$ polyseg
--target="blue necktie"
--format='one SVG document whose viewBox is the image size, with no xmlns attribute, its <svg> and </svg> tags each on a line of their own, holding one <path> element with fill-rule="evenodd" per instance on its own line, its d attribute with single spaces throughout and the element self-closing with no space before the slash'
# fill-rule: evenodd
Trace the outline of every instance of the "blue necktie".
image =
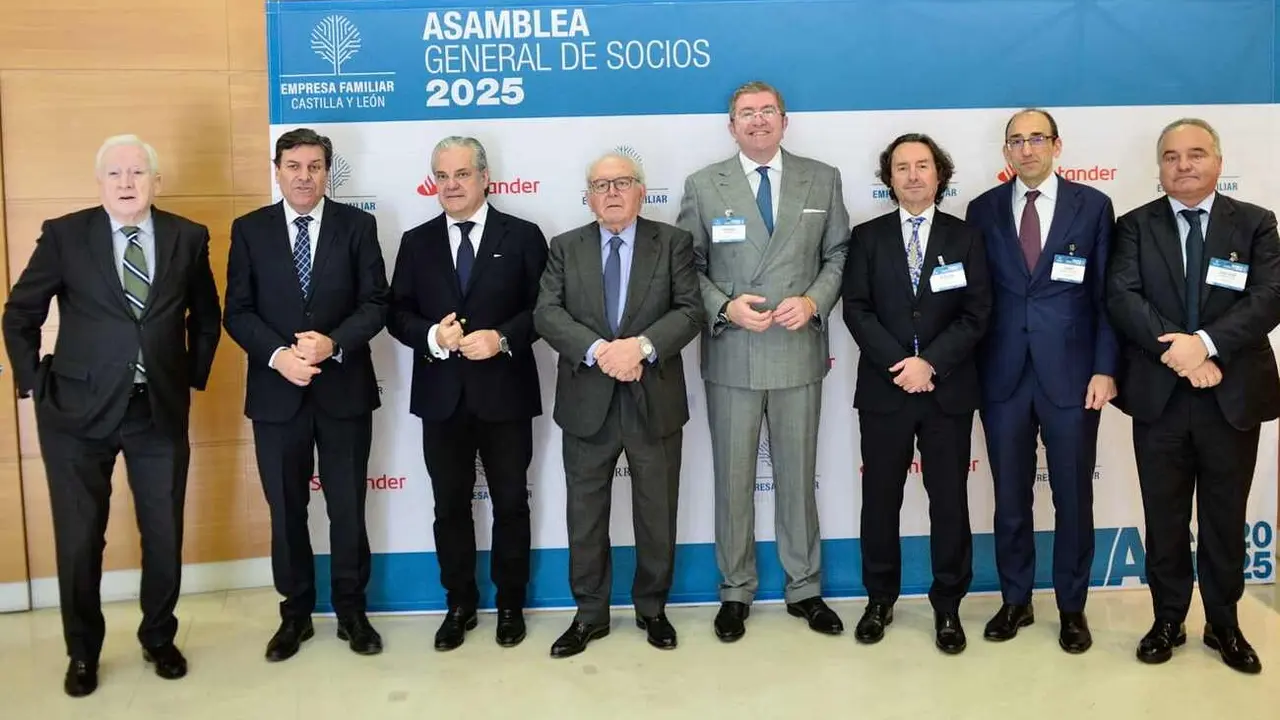
<svg viewBox="0 0 1280 720">
<path fill-rule="evenodd" d="M 909 220 L 912 225 L 912 232 L 907 251 L 908 268 L 913 291 L 918 293 L 918 289 L 923 267 L 923 252 L 920 241 L 919 230 L 925 219 L 924 217 L 913 217 Z M 913 336 L 913 348 L 915 355 L 919 355 L 919 348 L 918 337 Z"/>
<path fill-rule="evenodd" d="M 1201 277 L 1203 270 L 1203 252 L 1204 240 L 1200 221 L 1201 209 L 1186 209 L 1179 212 L 1189 223 L 1190 228 L 1185 243 L 1186 269 L 1185 273 L 1186 331 L 1191 334 L 1200 329 L 1199 307 L 1200 301 Z"/>
<path fill-rule="evenodd" d="M 309 215 L 297 217 L 293 222 L 297 229 L 297 233 L 293 248 L 293 258 L 303 298 L 308 297 L 311 279 L 311 265 L 309 225 L 312 219 Z"/>
<path fill-rule="evenodd" d="M 464 221 L 456 224 L 461 234 L 461 242 L 458 249 L 456 260 L 456 270 L 461 292 L 465 295 L 468 289 L 468 285 L 475 258 L 474 249 L 469 239 L 469 234 L 475 225 L 474 221 Z"/>
<path fill-rule="evenodd" d="M 621 294 L 621 270 L 620 247 L 623 241 L 619 236 L 612 236 L 609 242 L 610 251 L 604 267 L 604 287 L 606 311 L 611 330 L 615 335 L 618 331 L 620 322 L 620 315 L 619 302 Z"/>
<path fill-rule="evenodd" d="M 767 230 L 771 236 L 774 231 L 774 226 L 771 191 L 771 183 L 768 174 L 769 167 L 761 166 L 755 170 L 760 176 L 760 182 L 756 197 L 757 205 Z"/>
</svg>

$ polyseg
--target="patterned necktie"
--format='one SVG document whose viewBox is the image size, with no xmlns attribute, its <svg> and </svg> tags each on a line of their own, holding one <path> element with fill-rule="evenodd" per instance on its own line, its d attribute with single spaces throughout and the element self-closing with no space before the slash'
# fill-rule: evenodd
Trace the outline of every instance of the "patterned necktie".
<svg viewBox="0 0 1280 720">
<path fill-rule="evenodd" d="M 1185 301 L 1186 331 L 1191 334 L 1200 329 L 1199 307 L 1200 303 L 1200 293 L 1203 271 L 1203 251 L 1204 241 L 1200 218 L 1202 209 L 1186 209 L 1179 212 L 1189 224 L 1190 228 L 1185 243 Z"/>
<path fill-rule="evenodd" d="M 606 311 L 611 330 L 616 336 L 620 323 L 620 314 L 619 303 L 621 295 L 621 270 L 620 247 L 623 241 L 620 237 L 616 235 L 610 238 L 609 245 L 610 251 L 604 266 L 604 287 Z"/>
<path fill-rule="evenodd" d="M 768 174 L 769 166 L 760 166 L 755 170 L 760 176 L 760 182 L 756 197 L 757 205 L 767 230 L 771 237 L 774 231 L 774 225 L 771 190 L 771 183 Z"/>
<path fill-rule="evenodd" d="M 313 219 L 309 216 L 300 216 L 293 221 L 297 229 L 296 237 L 293 248 L 293 258 L 302 293 L 304 299 L 309 296 L 312 270 L 309 229 L 309 224 Z"/>
<path fill-rule="evenodd" d="M 124 226 L 120 229 L 126 239 L 126 246 L 123 255 L 122 281 L 126 299 L 135 318 L 140 319 L 149 297 L 150 281 L 147 261 L 139 239 L 139 228 L 135 226 Z M 146 371 L 141 352 L 140 346 L 136 364 L 135 382 L 144 382 Z"/>
<path fill-rule="evenodd" d="M 456 223 L 461 235 L 461 239 L 456 258 L 456 271 L 461 291 L 464 296 L 467 292 L 470 276 L 475 258 L 474 249 L 468 235 L 475 225 L 472 220 Z"/>
<path fill-rule="evenodd" d="M 923 254 L 919 234 L 919 230 L 925 219 L 924 217 L 913 217 L 909 219 L 912 226 L 912 232 L 907 251 L 908 267 L 913 291 L 918 293 L 918 289 L 923 267 Z M 915 355 L 919 356 L 919 344 L 917 336 L 913 336 L 913 350 Z"/>
<path fill-rule="evenodd" d="M 1038 211 L 1035 207 L 1035 201 L 1041 193 L 1037 190 L 1030 190 L 1025 193 L 1026 201 L 1023 211 L 1018 235 L 1022 251 L 1029 271 L 1034 271 L 1041 253 L 1041 234 L 1040 219 Z"/>
</svg>

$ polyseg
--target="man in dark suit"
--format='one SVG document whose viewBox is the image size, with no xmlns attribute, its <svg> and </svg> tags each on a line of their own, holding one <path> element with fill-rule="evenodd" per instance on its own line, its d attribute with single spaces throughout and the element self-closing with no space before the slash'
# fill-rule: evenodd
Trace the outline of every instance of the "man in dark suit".
<svg viewBox="0 0 1280 720">
<path fill-rule="evenodd" d="M 1260 660 L 1239 629 L 1236 606 L 1243 593 L 1244 535 L 1247 503 L 1256 462 L 1261 424 L 1280 415 L 1280 379 L 1268 334 L 1280 321 L 1280 237 L 1272 211 L 1215 193 L 1222 164 L 1220 137 L 1201 119 L 1179 119 L 1163 129 L 1157 145 L 1161 185 L 1167 194 L 1120 217 L 1108 279 L 1108 305 L 1114 322 L 1125 343 L 1118 406 L 1133 418 L 1133 439 L 1146 523 L 1146 572 L 1153 600 L 1155 623 L 1136 649 L 1139 661 L 1163 664 L 1186 639 L 1184 624 L 1194 584 L 1190 528 L 1194 495 L 1199 529 L 1195 556 L 1206 620 L 1203 639 L 1232 669 L 1251 674 L 1261 672 Z"/>
<path fill-rule="evenodd" d="M 414 351 L 410 411 L 423 420 L 423 454 L 431 478 L 435 509 L 435 543 L 449 610 L 435 637 L 436 650 L 451 650 L 463 644 L 466 631 L 477 626 L 476 546 L 472 510 L 477 450 L 483 465 L 493 507 L 491 575 L 497 589 L 497 643 L 507 648 L 518 644 L 525 638 L 524 606 L 530 566 L 530 511 L 525 481 L 533 450 L 532 418 L 541 414 L 541 395 L 532 345 L 537 339 L 532 315 L 548 253 L 545 237 L 536 225 L 496 210 L 486 200 L 489 177 L 486 151 L 475 138 L 449 137 L 437 144 L 432 155 L 432 169 L 444 213 L 404 233 L 392 277 L 392 307 L 388 322 L 389 333 Z"/>
<path fill-rule="evenodd" d="M 365 615 L 365 592 L 370 570 L 370 552 L 365 524 L 365 497 L 373 412 L 380 404 L 369 343 L 384 325 L 390 297 L 373 215 L 323 196 L 333 152 L 329 139 L 305 128 L 284 133 L 275 144 L 276 181 L 285 199 L 234 220 L 228 265 L 226 330 L 248 355 L 245 414 L 252 420 L 257 461 L 272 521 L 272 564 L 276 590 L 285 597 L 280 606 L 282 622 L 266 649 L 269 662 L 291 658 L 314 632 L 310 617 L 315 605 L 315 568 L 306 519 L 316 452 L 319 457 L 319 480 L 324 493 L 330 525 L 332 596 L 338 619 L 338 635 L 358 654 L 381 653 L 382 640 Z"/>
<path fill-rule="evenodd" d="M 1006 124 L 1003 154 L 1017 177 L 984 193 L 969 204 L 967 220 L 983 232 L 991 274 L 994 304 L 990 330 L 978 354 L 983 398 L 981 412 L 995 491 L 995 546 L 1003 605 L 983 630 L 986 640 L 1002 641 L 1014 638 L 1020 628 L 1034 623 L 1032 592 L 1035 580 L 1034 501 L 1037 433 L 1043 438 L 1055 511 L 1053 581 L 1060 618 L 1059 644 L 1067 653 L 1087 652 L 1093 641 L 1084 612 L 1094 551 L 1093 487 L 1098 427 L 1102 408 L 1116 395 L 1117 344 L 1104 304 L 1105 273 L 1114 221 L 1111 200 L 1095 189 L 1062 179 L 1054 171 L 1054 162 L 1063 149 L 1056 122 L 1048 112 L 1032 108 L 1015 114 Z"/>
<path fill-rule="evenodd" d="M 186 675 L 188 663 L 173 643 L 179 625 L 174 612 L 180 589 L 184 504 L 188 468 L 190 388 L 204 390 L 221 333 L 219 301 L 208 257 L 209 234 L 206 227 L 151 206 L 161 181 L 155 151 L 134 135 L 109 137 L 97 154 L 96 171 L 102 205 L 46 221 L 31 258 L 12 289 L 3 313 L 3 333 L 21 397 L 34 397 L 38 435 L 48 481 L 56 545 L 61 614 L 69 664 L 63 685 L 68 696 L 90 695 L 98 685 L 98 663 L 105 633 L 99 590 L 115 459 L 123 451 L 142 542 L 139 642 L 158 676 L 172 680 Z M 60 323 L 53 353 L 40 358 L 41 330 L 54 297 L 58 300 Z"/>
<path fill-rule="evenodd" d="M 612 484 L 619 455 L 625 450 L 629 462 L 636 547 L 636 569 L 632 589 L 638 627 L 646 630 L 649 644 L 664 650 L 676 647 L 677 635 L 664 612 L 673 572 L 683 426 L 689 417 L 681 349 L 697 335 L 703 318 L 689 232 L 638 216 L 645 194 L 643 171 L 631 157 L 609 154 L 592 164 L 587 174 L 588 201 L 598 220 L 553 238 L 534 317 L 536 329 L 559 354 L 554 419 L 563 431 L 563 457 L 567 486 L 567 515 L 571 587 L 579 610 L 571 625 L 552 645 L 551 657 L 567 657 L 582 652 L 591 640 L 608 635 L 612 573 L 609 523 Z"/>
<path fill-rule="evenodd" d="M 981 233 L 938 209 L 955 169 L 950 157 L 927 135 L 913 133 L 899 136 L 881 153 L 879 175 L 899 209 L 853 228 L 843 278 L 844 318 L 860 349 L 854 406 L 858 409 L 863 465 L 861 536 L 863 579 L 870 601 L 854 633 L 860 643 L 878 643 L 891 621 L 901 582 L 900 519 L 904 487 L 918 437 L 924 485 L 929 497 L 931 559 L 934 581 L 929 594 L 935 613 L 936 646 L 948 655 L 963 652 L 967 643 L 957 610 L 972 580 L 972 546 L 967 489 L 973 416 L 980 402 L 974 351 L 984 333 L 992 305 Z"/>
</svg>

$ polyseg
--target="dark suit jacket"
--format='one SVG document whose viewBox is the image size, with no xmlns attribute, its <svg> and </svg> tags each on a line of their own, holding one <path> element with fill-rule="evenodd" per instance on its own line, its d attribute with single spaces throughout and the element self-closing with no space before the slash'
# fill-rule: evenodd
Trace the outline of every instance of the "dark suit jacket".
<svg viewBox="0 0 1280 720">
<path fill-rule="evenodd" d="M 954 216 L 936 210 L 930 230 L 918 292 L 912 290 L 899 214 L 897 209 L 853 228 L 843 278 L 844 320 L 858 344 L 860 352 L 854 406 L 871 412 L 891 412 L 900 408 L 909 394 L 894 384 L 889 368 L 913 353 L 913 337 L 918 337 L 921 357 L 935 368 L 935 398 L 944 412 L 958 414 L 975 411 L 980 400 L 974 349 L 986 331 L 992 301 L 982 235 Z M 929 280 L 941 256 L 947 264 L 963 261 L 967 287 L 933 293 Z"/>
<path fill-rule="evenodd" d="M 696 337 L 704 321 L 690 233 L 665 223 L 638 218 L 627 296 L 617 338 L 645 336 L 653 343 L 658 360 L 651 365 L 646 361 L 641 381 L 626 384 L 642 413 L 642 419 L 656 439 L 679 430 L 689 417 L 681 349 Z M 559 354 L 554 419 L 565 432 L 578 437 L 589 437 L 601 428 L 618 383 L 596 367 L 587 367 L 583 358 L 596 339 L 614 340 L 605 311 L 600 226 L 594 222 L 553 238 L 534 316 L 535 328 Z"/>
<path fill-rule="evenodd" d="M 309 297 L 303 298 L 295 267 L 282 203 L 273 204 L 244 215 L 233 222 L 228 268 L 225 326 L 232 339 L 248 353 L 245 414 L 254 421 L 285 422 L 296 414 L 306 393 L 310 393 L 317 406 L 332 417 L 347 418 L 370 412 L 381 405 L 368 342 L 384 327 L 390 295 L 373 215 L 326 197 L 313 264 Z M 267 364 L 277 348 L 293 345 L 296 333 L 312 330 L 328 336 L 342 349 L 342 363 L 331 357 L 319 365 L 321 370 L 306 388 L 293 385 Z"/>
<path fill-rule="evenodd" d="M 180 436 L 186 434 L 191 388 L 204 389 L 211 370 L 215 350 L 221 335 L 219 300 L 208 257 L 209 233 L 204 226 L 153 207 L 152 213 L 155 235 L 155 265 L 146 307 L 141 318 L 135 318 L 127 303 L 113 250 L 109 217 L 100 205 L 46 221 L 32 257 L 11 291 L 3 316 L 3 332 L 18 388 L 24 397 L 34 391 L 37 413 L 67 430 L 91 438 L 105 437 L 119 426 L 128 404 L 140 346 L 149 384 L 151 408 L 157 427 Z M 59 309 L 59 329 L 53 354 L 40 358 L 41 327 L 56 296 Z"/>
<path fill-rule="evenodd" d="M 1083 407 L 1089 381 L 1094 374 L 1116 376 L 1118 345 L 1107 315 L 1104 297 L 1106 274 L 1115 216 L 1110 199 L 1095 188 L 1058 178 L 1059 190 L 1049 234 L 1034 272 L 1028 272 L 1020 246 L 1012 211 L 1014 180 L 987 191 L 969 204 L 966 219 L 983 233 L 992 281 L 994 304 L 989 333 L 978 351 L 984 398 L 989 403 L 1008 399 L 1016 388 L 1026 362 L 1031 362 L 1037 381 L 1054 404 L 1063 407 Z M 1055 254 L 1071 254 L 1088 259 L 1085 283 L 1077 284 L 1050 280 Z"/>
<path fill-rule="evenodd" d="M 1211 258 L 1229 259 L 1233 252 L 1238 262 L 1250 265 L 1245 289 L 1241 292 L 1214 286 L 1202 286 L 1200 308 L 1201 326 L 1216 347 L 1223 379 L 1213 390 L 1226 420 L 1235 428 L 1245 431 L 1280 415 L 1280 379 L 1268 334 L 1280 321 L 1280 242 L 1275 214 L 1265 209 L 1218 193 L 1212 205 L 1200 274 L 1203 279 Z M 1159 360 L 1168 345 L 1155 340 L 1162 334 L 1187 332 L 1184 307 L 1185 287 L 1181 243 L 1171 204 L 1166 195 L 1124 215 L 1118 222 L 1116 244 L 1108 274 L 1108 302 L 1113 321 L 1124 342 L 1117 406 L 1136 419 L 1151 423 L 1161 415 L 1180 378 Z"/>
<path fill-rule="evenodd" d="M 468 410 L 477 417 L 494 423 L 535 417 L 541 413 L 541 394 L 532 345 L 539 338 L 533 326 L 533 311 L 538 295 L 540 278 L 546 264 L 547 242 L 541 230 L 533 223 L 502 213 L 490 205 L 466 296 L 461 294 L 447 232 L 447 216 L 443 214 L 406 232 L 402 238 L 391 285 L 393 300 L 388 322 L 388 333 L 414 351 L 410 412 L 428 421 L 441 422 L 454 414 L 462 397 Z M 430 354 L 427 335 L 431 326 L 453 311 L 466 320 L 465 332 L 492 328 L 507 338 L 511 356 L 501 352 L 486 361 L 471 361 L 454 352 L 446 361 Z"/>
</svg>

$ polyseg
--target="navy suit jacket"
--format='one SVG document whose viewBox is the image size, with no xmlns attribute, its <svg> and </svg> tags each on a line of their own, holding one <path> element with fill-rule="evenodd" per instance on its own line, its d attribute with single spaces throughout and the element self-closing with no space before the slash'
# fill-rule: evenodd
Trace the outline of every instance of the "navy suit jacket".
<svg viewBox="0 0 1280 720">
<path fill-rule="evenodd" d="M 1106 273 L 1115 221 L 1114 209 L 1108 196 L 1093 188 L 1059 178 L 1059 191 L 1048 237 L 1034 272 L 1027 269 L 1016 232 L 1012 209 L 1014 180 L 991 189 L 969 203 L 966 220 L 983 232 L 994 300 L 988 333 L 977 355 L 985 403 L 1007 400 L 1014 392 L 1027 362 L 1031 363 L 1037 379 L 1049 399 L 1059 407 L 1083 406 L 1090 377 L 1096 374 L 1117 376 L 1118 347 L 1105 304 Z M 1073 254 L 1087 259 L 1086 278 L 1082 284 L 1050 280 L 1055 254 Z"/>
</svg>

